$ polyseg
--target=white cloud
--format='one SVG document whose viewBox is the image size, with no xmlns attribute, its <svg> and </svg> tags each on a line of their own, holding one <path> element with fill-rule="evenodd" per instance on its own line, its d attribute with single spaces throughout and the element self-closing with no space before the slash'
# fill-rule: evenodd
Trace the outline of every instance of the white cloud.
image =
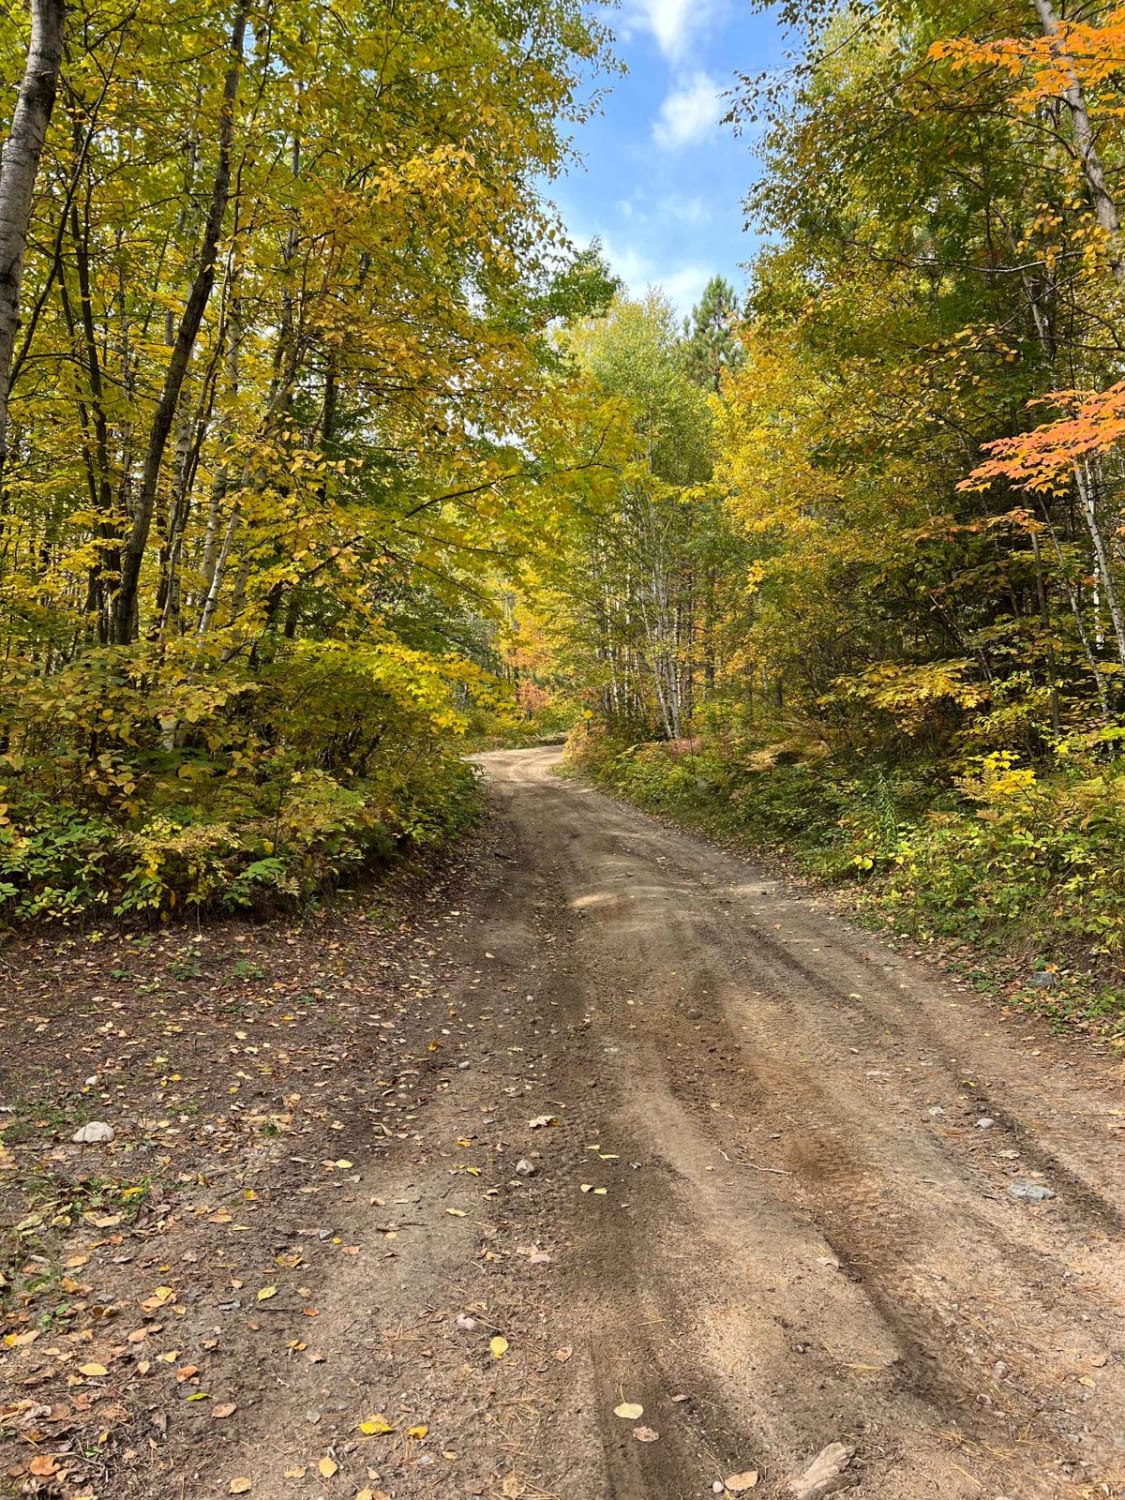
<svg viewBox="0 0 1125 1500">
<path fill-rule="evenodd" d="M 664 276 L 660 282 L 661 288 L 681 316 L 686 317 L 698 302 L 707 283 L 714 274 L 714 267 L 688 264 Z"/>
<path fill-rule="evenodd" d="M 698 225 L 712 219 L 712 207 L 701 197 L 688 197 L 672 194 L 660 199 L 658 205 L 658 218 L 688 225 Z"/>
<path fill-rule="evenodd" d="M 706 73 L 697 72 L 665 98 L 653 127 L 653 138 L 662 149 L 670 150 L 701 142 L 716 128 L 724 111 L 719 86 Z"/>
<path fill-rule="evenodd" d="M 669 266 L 660 265 L 644 252 L 627 243 L 618 243 L 603 234 L 602 239 L 603 251 L 612 269 L 625 283 L 631 296 L 639 299 L 649 288 L 659 288 L 667 297 L 680 317 L 687 316 L 698 301 L 703 289 L 714 272 L 714 266 L 691 263 Z"/>
<path fill-rule="evenodd" d="M 656 266 L 652 260 L 633 246 L 612 241 L 605 233 L 600 235 L 603 253 L 613 272 L 624 281 L 631 295 L 638 295 L 655 280 Z"/>
<path fill-rule="evenodd" d="M 709 19 L 710 6 L 704 0 L 634 0 L 630 20 L 649 31 L 666 57 L 674 60 L 683 57 L 694 35 L 705 27 Z"/>
<path fill-rule="evenodd" d="M 648 199 L 646 194 L 641 188 L 636 188 L 628 198 L 616 200 L 615 206 L 621 218 L 635 220 L 639 223 L 645 222 L 648 217 Z"/>
</svg>

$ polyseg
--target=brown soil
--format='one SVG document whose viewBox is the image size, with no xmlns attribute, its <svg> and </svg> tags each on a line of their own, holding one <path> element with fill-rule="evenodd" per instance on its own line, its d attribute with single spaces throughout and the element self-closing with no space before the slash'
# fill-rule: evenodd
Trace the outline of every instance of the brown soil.
<svg viewBox="0 0 1125 1500">
<path fill-rule="evenodd" d="M 752 1494 L 774 1497 L 831 1441 L 856 1449 L 842 1481 L 870 1500 L 1125 1496 L 1125 1103 L 1119 1062 L 972 995 L 930 966 L 895 952 L 772 875 L 554 774 L 555 749 L 485 756 L 495 813 L 487 833 L 426 889 L 398 893 L 398 918 L 354 904 L 311 922 L 67 941 L 43 938 L 8 951 L 0 1015 L 5 1300 L 0 1360 L 0 1495 L 216 1498 L 241 1489 L 259 1500 L 476 1495 L 591 1500 L 688 1500 L 736 1472 L 759 1471 Z M 115 1125 L 111 1146 L 70 1145 L 74 1127 L 93 1118 Z M 1015 1181 L 1053 1189 L 1041 1205 L 1015 1199 Z M 640 1419 L 614 1415 L 623 1401 L 643 1406 Z"/>
</svg>

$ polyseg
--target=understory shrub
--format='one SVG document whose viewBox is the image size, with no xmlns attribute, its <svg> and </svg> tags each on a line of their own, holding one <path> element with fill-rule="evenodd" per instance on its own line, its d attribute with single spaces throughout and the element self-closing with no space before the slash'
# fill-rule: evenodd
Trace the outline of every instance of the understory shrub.
<svg viewBox="0 0 1125 1500">
<path fill-rule="evenodd" d="M 823 878 L 861 884 L 863 899 L 893 913 L 897 928 L 1025 955 L 1031 964 L 1053 961 L 1095 971 L 1114 987 L 1125 988 L 1125 766 L 1113 757 L 1115 731 L 1064 743 L 1042 768 L 1021 763 L 1014 752 L 996 751 L 971 758 L 957 773 L 922 760 L 892 763 L 845 754 L 812 756 L 789 747 L 751 748 L 722 741 L 624 744 L 597 730 L 583 731 L 570 739 L 568 762 L 603 785 L 646 808 L 756 848 L 785 849 L 804 870 Z"/>
<path fill-rule="evenodd" d="M 351 646 L 301 642 L 285 646 L 275 659 L 242 669 L 192 656 L 155 658 L 144 646 L 126 653 L 88 653 L 47 683 L 8 676 L 3 686 L 4 751 L 0 756 L 0 920 L 65 919 L 87 912 L 166 914 L 174 909 L 244 909 L 289 904 L 382 866 L 405 850 L 440 843 L 469 826 L 480 811 L 477 777 L 460 753 L 461 718 L 453 706 L 452 686 L 464 676 L 463 665 L 414 654 L 395 641 Z"/>
</svg>

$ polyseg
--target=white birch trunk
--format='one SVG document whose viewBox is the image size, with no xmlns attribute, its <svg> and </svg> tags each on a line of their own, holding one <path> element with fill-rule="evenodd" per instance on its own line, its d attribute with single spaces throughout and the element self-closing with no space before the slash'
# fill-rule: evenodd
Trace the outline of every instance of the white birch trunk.
<svg viewBox="0 0 1125 1500">
<path fill-rule="evenodd" d="M 0 154 L 0 475 L 7 458 L 8 409 L 12 359 L 19 322 L 20 290 L 37 174 L 56 93 L 62 57 L 65 0 L 32 0 L 32 29 L 26 64 L 9 135 Z"/>
</svg>

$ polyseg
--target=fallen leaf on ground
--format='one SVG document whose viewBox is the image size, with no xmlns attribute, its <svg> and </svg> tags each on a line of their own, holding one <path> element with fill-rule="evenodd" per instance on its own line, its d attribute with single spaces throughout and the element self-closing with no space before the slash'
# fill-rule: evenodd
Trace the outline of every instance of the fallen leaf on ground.
<svg viewBox="0 0 1125 1500">
<path fill-rule="evenodd" d="M 558 1118 L 552 1115 L 542 1115 L 529 1120 L 529 1128 L 534 1129 L 538 1129 L 556 1125 L 559 1123 Z"/>
<path fill-rule="evenodd" d="M 735 1494 L 744 1492 L 758 1485 L 759 1475 L 758 1471 L 745 1471 L 729 1476 L 725 1481 L 725 1488 L 730 1492 Z"/>
<path fill-rule="evenodd" d="M 37 1477 L 50 1477 L 57 1473 L 58 1467 L 56 1460 L 48 1455 L 38 1455 L 32 1458 L 28 1466 L 29 1473 Z"/>
<path fill-rule="evenodd" d="M 262 1301 L 267 1300 L 275 1296 L 277 1292 L 277 1287 L 272 1285 L 261 1288 L 257 1293 L 257 1300 Z"/>
<path fill-rule="evenodd" d="M 554 1351 L 554 1358 L 561 1363 L 565 1363 L 572 1357 L 573 1349 L 569 1346 L 565 1346 Z"/>
<path fill-rule="evenodd" d="M 252 1487 L 252 1482 L 250 1478 L 246 1477 L 238 1477 L 231 1480 L 229 1487 L 229 1492 L 233 1494 L 243 1494 L 249 1492 Z"/>
<path fill-rule="evenodd" d="M 379 1435 L 389 1433 L 395 1430 L 394 1424 L 389 1423 L 388 1419 L 382 1414 L 375 1414 L 358 1425 L 358 1430 L 367 1435 Z"/>
<path fill-rule="evenodd" d="M 620 1418 L 627 1420 L 638 1420 L 643 1414 L 644 1408 L 640 1403 L 625 1402 L 614 1408 L 614 1414 Z"/>
<path fill-rule="evenodd" d="M 85 1376 L 94 1378 L 107 1376 L 108 1372 L 107 1368 L 99 1363 L 95 1362 L 89 1362 L 78 1367 L 80 1373 Z"/>
<path fill-rule="evenodd" d="M 451 1216 L 463 1217 L 466 1216 L 466 1211 L 458 1208 L 446 1208 L 445 1212 Z"/>
<path fill-rule="evenodd" d="M 636 1440 L 643 1443 L 651 1443 L 659 1440 L 659 1434 L 651 1428 L 646 1426 L 639 1426 L 633 1429 L 633 1435 Z"/>
<path fill-rule="evenodd" d="M 175 1292 L 173 1288 L 165 1286 L 158 1286 L 149 1297 L 139 1303 L 142 1309 L 148 1311 L 154 1311 L 172 1301 L 175 1296 Z"/>
<path fill-rule="evenodd" d="M 321 1476 L 325 1478 L 331 1478 L 338 1472 L 339 1464 L 329 1457 L 324 1457 L 318 1461 L 317 1468 Z"/>
<path fill-rule="evenodd" d="M 409 1428 L 407 1432 L 408 1437 L 420 1440 L 426 1437 L 429 1430 L 428 1425 L 421 1424 Z"/>
<path fill-rule="evenodd" d="M 212 1418 L 218 1420 L 225 1419 L 234 1413 L 237 1408 L 236 1404 L 227 1402 L 217 1405 L 212 1408 Z"/>
<path fill-rule="evenodd" d="M 4 1336 L 4 1344 L 8 1347 L 24 1347 L 31 1344 L 40 1337 L 42 1330 L 35 1329 L 19 1334 L 8 1334 Z"/>
<path fill-rule="evenodd" d="M 508 1340 L 501 1336 L 495 1336 L 490 1341 L 490 1351 L 493 1358 L 498 1359 L 502 1358 L 508 1350 L 509 1346 Z"/>
</svg>

